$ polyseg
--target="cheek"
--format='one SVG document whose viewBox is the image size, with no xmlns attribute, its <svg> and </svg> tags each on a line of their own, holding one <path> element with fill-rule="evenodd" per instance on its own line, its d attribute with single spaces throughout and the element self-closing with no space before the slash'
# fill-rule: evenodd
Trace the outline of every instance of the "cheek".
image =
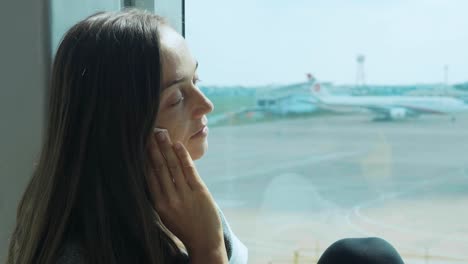
<svg viewBox="0 0 468 264">
<path fill-rule="evenodd" d="M 167 120 L 162 120 L 159 122 L 157 122 L 157 127 L 163 128 L 168 130 L 169 134 L 170 137 L 173 142 L 175 142 L 179 141 L 185 144 L 187 143 L 190 136 L 189 130 L 183 125 L 187 123 L 182 120 L 176 119 L 169 119 Z"/>
<path fill-rule="evenodd" d="M 180 133 L 182 132 L 180 128 L 172 128 L 174 129 L 170 130 L 170 135 L 173 142 L 174 143 L 179 141 L 183 143 L 185 145 L 187 141 L 186 137 L 184 133 Z"/>
<path fill-rule="evenodd" d="M 186 145 L 189 141 L 189 138 L 191 135 L 190 121 L 188 117 L 188 113 L 186 113 L 184 107 L 179 109 L 166 110 L 162 110 L 159 114 L 157 118 L 157 127 L 166 128 L 169 132 L 170 137 L 173 142 L 180 141 Z"/>
</svg>

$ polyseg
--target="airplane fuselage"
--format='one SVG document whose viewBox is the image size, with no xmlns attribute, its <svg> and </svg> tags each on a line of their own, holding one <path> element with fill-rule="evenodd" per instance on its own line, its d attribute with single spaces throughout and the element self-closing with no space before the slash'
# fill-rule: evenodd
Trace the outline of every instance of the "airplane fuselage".
<svg viewBox="0 0 468 264">
<path fill-rule="evenodd" d="M 321 103 L 328 106 L 332 106 L 342 108 L 357 107 L 368 108 L 386 108 L 390 109 L 395 108 L 402 108 L 421 113 L 446 114 L 464 111 L 468 111 L 468 105 L 463 101 L 455 98 L 447 97 L 436 97 L 426 96 L 428 97 L 414 96 L 328 96 L 320 98 Z"/>
</svg>

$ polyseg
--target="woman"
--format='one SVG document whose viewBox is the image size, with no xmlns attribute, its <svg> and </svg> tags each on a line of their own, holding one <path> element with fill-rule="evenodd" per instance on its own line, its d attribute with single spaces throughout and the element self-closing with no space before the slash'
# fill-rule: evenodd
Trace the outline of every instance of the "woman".
<svg viewBox="0 0 468 264">
<path fill-rule="evenodd" d="M 229 226 L 223 221 L 209 192 L 197 174 L 192 161 L 201 157 L 207 149 L 206 132 L 199 132 L 207 123 L 206 114 L 213 110 L 213 105 L 197 88 L 197 63 L 188 50 L 184 39 L 158 16 L 142 11 L 131 10 L 113 13 L 98 13 L 78 23 L 69 30 L 58 48 L 53 67 L 46 112 L 46 126 L 40 160 L 18 208 L 17 223 L 10 243 L 8 263 L 55 263 L 59 260 L 89 263 L 165 263 L 184 262 L 188 253 L 193 263 L 223 263 L 228 261 L 240 263 L 246 262 L 246 249 L 230 231 Z M 155 142 L 155 127 L 166 129 L 167 139 L 159 143 Z M 183 143 L 181 151 L 174 152 L 171 141 Z"/>
<path fill-rule="evenodd" d="M 96 14 L 78 23 L 67 32 L 59 47 L 54 61 L 50 88 L 47 93 L 46 123 L 40 160 L 18 207 L 16 226 L 10 242 L 8 264 L 57 263 L 247 263 L 247 250 L 232 232 L 192 162 L 202 157 L 207 149 L 207 114 L 213 110 L 213 105 L 197 88 L 197 62 L 188 49 L 185 40 L 160 17 L 143 11 L 130 10 L 120 12 Z M 377 239 L 357 240 L 352 239 L 337 242 L 326 251 L 320 263 L 342 263 L 343 259 L 335 256 L 346 257 L 345 261 L 351 261 L 356 252 L 374 250 Z"/>
</svg>

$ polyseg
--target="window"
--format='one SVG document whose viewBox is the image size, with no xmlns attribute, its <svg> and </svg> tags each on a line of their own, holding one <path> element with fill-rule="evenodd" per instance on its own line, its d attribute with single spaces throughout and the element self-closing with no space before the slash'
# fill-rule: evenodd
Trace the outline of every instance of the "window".
<svg viewBox="0 0 468 264">
<path fill-rule="evenodd" d="M 379 236 L 391 242 L 403 256 L 406 263 L 467 263 L 468 221 L 468 107 L 463 100 L 467 98 L 468 40 L 466 13 L 468 6 L 464 1 L 339 1 L 186 1 L 185 14 L 185 32 L 190 47 L 199 62 L 200 87 L 215 105 L 215 111 L 208 116 L 210 125 L 209 152 L 198 162 L 198 168 L 236 233 L 249 249 L 251 263 L 312 263 L 333 241 L 346 237 Z"/>
<path fill-rule="evenodd" d="M 183 32 L 182 23 L 182 1 L 172 1 L 164 0 L 160 1 L 148 0 L 87 0 L 79 1 L 57 0 L 51 0 L 51 17 L 52 47 L 53 54 L 54 54 L 62 37 L 71 26 L 80 20 L 98 11 L 106 11 L 119 10 L 126 7 L 133 7 L 152 11 L 156 10 L 157 13 L 168 18 L 172 26 L 174 26 L 178 32 Z"/>
<path fill-rule="evenodd" d="M 52 52 L 54 55 L 63 36 L 68 29 L 80 20 L 83 19 L 92 14 L 99 11 L 103 11 L 120 10 L 123 5 L 120 0 L 86 0 L 78 1 L 56 0 L 51 0 L 50 4 L 51 8 L 51 22 Z"/>
</svg>

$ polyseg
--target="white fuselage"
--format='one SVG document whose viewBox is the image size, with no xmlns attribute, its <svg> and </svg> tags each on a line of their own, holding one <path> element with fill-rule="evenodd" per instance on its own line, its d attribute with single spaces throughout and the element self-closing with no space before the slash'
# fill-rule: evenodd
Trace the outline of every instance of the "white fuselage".
<svg viewBox="0 0 468 264">
<path fill-rule="evenodd" d="M 403 108 L 416 111 L 423 113 L 434 113 L 446 114 L 464 111 L 468 111 L 468 105 L 463 101 L 455 98 L 447 97 L 421 96 L 345 96 L 325 96 L 320 98 L 320 102 L 326 106 L 333 106 L 341 108 L 357 107 L 368 108 L 374 107 L 379 108 L 383 107 L 390 108 Z"/>
</svg>

